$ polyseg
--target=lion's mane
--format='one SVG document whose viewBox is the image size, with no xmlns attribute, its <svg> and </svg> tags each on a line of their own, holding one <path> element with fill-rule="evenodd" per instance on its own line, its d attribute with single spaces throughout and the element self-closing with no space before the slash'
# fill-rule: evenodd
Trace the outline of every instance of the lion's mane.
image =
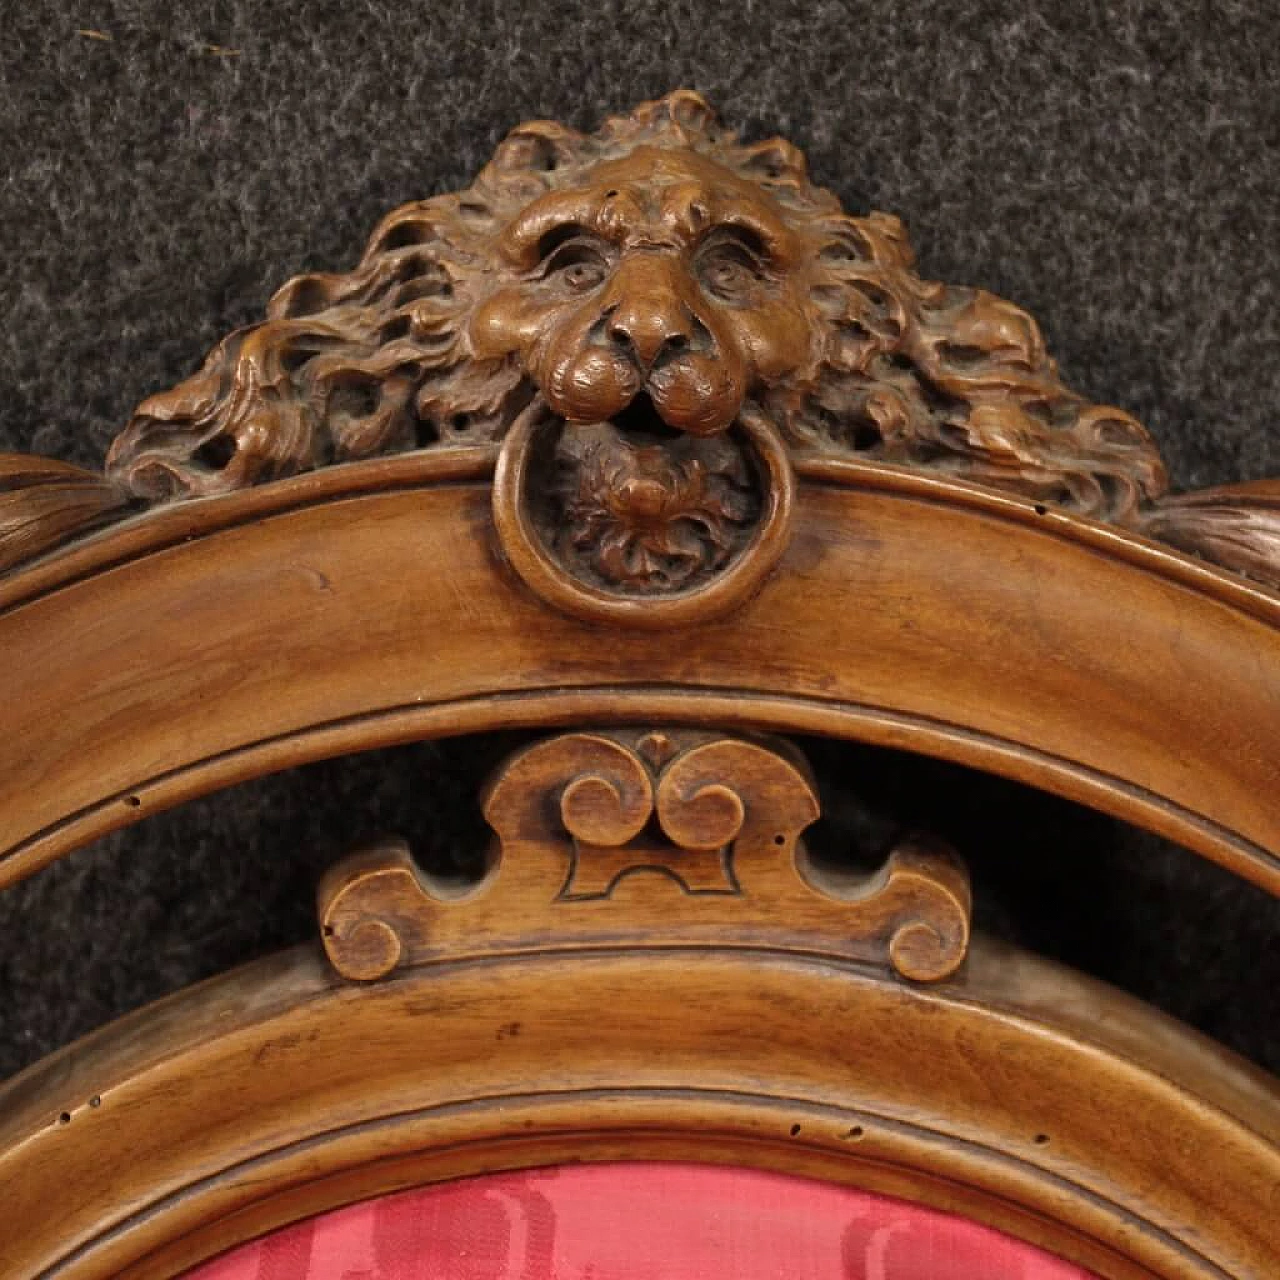
<svg viewBox="0 0 1280 1280">
<path fill-rule="evenodd" d="M 809 183 L 802 154 L 780 138 L 747 145 L 719 125 L 711 108 L 696 94 L 681 91 L 610 120 L 589 135 L 549 122 L 528 123 L 508 135 L 470 189 L 404 205 L 382 220 L 354 271 L 299 276 L 274 294 L 265 321 L 228 336 L 193 377 L 143 403 L 111 449 L 107 467 L 133 493 L 150 500 L 223 492 L 335 462 L 418 448 L 488 443 L 498 439 L 534 390 L 515 358 L 487 362 L 472 358 L 466 322 L 480 299 L 505 279 L 495 246 L 501 230 L 528 203 L 549 190 L 579 182 L 593 166 L 644 145 L 693 148 L 765 188 L 813 248 L 807 285 L 817 331 L 811 362 L 781 383 L 754 392 L 796 451 L 853 452 L 889 462 L 925 466 L 1113 519 L 1125 519 L 1166 487 L 1160 459 L 1139 423 L 1120 410 L 1088 404 L 1063 386 L 1032 317 L 985 292 L 924 281 L 918 275 L 902 225 L 888 215 L 848 216 L 831 193 Z"/>
</svg>

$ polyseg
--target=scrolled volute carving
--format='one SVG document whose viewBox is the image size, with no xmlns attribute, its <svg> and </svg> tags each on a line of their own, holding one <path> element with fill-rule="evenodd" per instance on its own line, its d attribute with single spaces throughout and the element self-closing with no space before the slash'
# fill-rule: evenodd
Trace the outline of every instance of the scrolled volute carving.
<svg viewBox="0 0 1280 1280">
<path fill-rule="evenodd" d="M 927 841 L 907 841 L 872 875 L 818 869 L 809 859 L 801 834 L 820 814 L 816 791 L 803 758 L 785 742 L 686 730 L 628 731 L 562 734 L 519 752 L 500 769 L 483 794 L 484 813 L 498 838 L 485 876 L 464 887 L 422 873 L 401 841 L 389 841 L 345 860 L 325 877 L 318 894 L 324 946 L 337 970 L 354 981 L 379 978 L 402 966 L 497 953 L 611 947 L 758 947 L 890 966 L 911 980 L 930 981 L 949 976 L 963 961 L 969 938 L 970 900 L 967 875 L 952 853 Z"/>
</svg>

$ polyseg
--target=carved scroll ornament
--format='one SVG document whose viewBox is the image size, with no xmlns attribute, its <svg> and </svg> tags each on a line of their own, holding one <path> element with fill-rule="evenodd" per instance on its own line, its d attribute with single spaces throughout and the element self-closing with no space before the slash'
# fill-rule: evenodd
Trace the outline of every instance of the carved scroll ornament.
<svg viewBox="0 0 1280 1280">
<path fill-rule="evenodd" d="M 744 947 L 811 953 L 891 967 L 904 977 L 927 982 L 950 976 L 962 963 L 969 943 L 971 898 L 967 873 L 949 850 L 918 838 L 904 844 L 873 874 L 831 871 L 813 864 L 801 834 L 820 814 L 816 791 L 801 756 L 780 739 L 728 737 L 702 731 L 629 731 L 565 734 L 534 745 L 509 760 L 486 789 L 483 810 L 499 841 L 491 866 L 479 883 L 461 886 L 421 872 L 403 842 L 391 841 L 355 855 L 330 871 L 319 887 L 319 911 L 325 948 L 337 971 L 354 980 L 374 980 L 401 966 L 541 949 Z"/>
<path fill-rule="evenodd" d="M 983 291 L 922 280 L 900 221 L 880 213 L 854 217 L 808 179 L 802 154 L 780 138 L 747 145 L 722 128 L 699 95 L 680 91 L 584 134 L 546 121 L 516 128 L 468 190 L 405 205 L 383 220 L 353 272 L 298 276 L 272 298 L 266 321 L 231 334 L 187 381 L 144 402 L 109 451 L 106 479 L 49 473 L 49 492 L 12 464 L 0 488 L 0 569 L 137 505 L 224 493 L 335 463 L 416 449 L 499 448 L 494 518 L 503 553 L 529 585 L 556 604 L 589 617 L 662 624 L 728 607 L 753 589 L 785 550 L 796 472 L 818 459 L 844 456 L 934 471 L 1138 530 L 1280 587 L 1280 521 L 1274 492 L 1219 490 L 1211 506 L 1166 498 L 1166 472 L 1148 433 L 1123 410 L 1089 403 L 1065 387 L 1030 315 Z"/>
</svg>

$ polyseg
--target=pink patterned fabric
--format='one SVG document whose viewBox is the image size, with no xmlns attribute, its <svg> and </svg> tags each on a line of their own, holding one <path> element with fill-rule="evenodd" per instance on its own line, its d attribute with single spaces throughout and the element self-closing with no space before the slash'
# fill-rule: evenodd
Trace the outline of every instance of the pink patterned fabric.
<svg viewBox="0 0 1280 1280">
<path fill-rule="evenodd" d="M 301 1223 L 234 1251 L 190 1274 L 189 1280 L 1086 1280 L 1089 1273 L 1022 1243 L 958 1217 L 837 1186 L 753 1170 L 664 1163 L 631 1163 L 558 1167 L 455 1181 L 365 1202 Z"/>
</svg>

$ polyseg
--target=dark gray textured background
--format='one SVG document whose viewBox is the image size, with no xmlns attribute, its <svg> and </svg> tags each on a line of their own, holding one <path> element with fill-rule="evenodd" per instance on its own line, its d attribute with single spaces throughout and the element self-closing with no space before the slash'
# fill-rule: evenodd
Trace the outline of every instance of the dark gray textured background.
<svg viewBox="0 0 1280 1280">
<path fill-rule="evenodd" d="M 808 152 L 815 175 L 854 208 L 883 207 L 907 219 L 926 275 L 989 287 L 1035 313 L 1073 386 L 1138 414 L 1158 437 L 1179 488 L 1279 473 L 1280 94 L 1274 69 L 1280 19 L 1271 0 L 1217 3 L 743 3 L 314 3 L 8 3 L 0 32 L 0 237 L 5 265 L 0 355 L 0 445 L 95 465 L 136 401 L 184 376 L 224 332 L 259 315 L 271 289 L 299 270 L 351 265 L 378 217 L 398 202 L 464 185 L 508 126 L 544 114 L 590 128 L 603 114 L 682 85 L 699 88 L 748 134 L 784 133 Z M 387 827 L 412 832 L 424 859 L 445 860 L 483 838 L 472 798 L 475 782 L 510 742 L 497 737 L 325 763 L 225 793 L 106 840 L 0 898 L 0 1076 L 147 999 L 308 933 L 314 875 L 354 841 Z M 881 845 L 896 823 L 922 819 L 953 836 L 974 865 L 986 925 L 1125 987 L 1280 1070 L 1278 910 L 1266 897 L 1180 851 L 1067 805 L 955 769 L 854 747 L 814 744 L 831 814 L 818 838 L 831 851 Z"/>
</svg>

